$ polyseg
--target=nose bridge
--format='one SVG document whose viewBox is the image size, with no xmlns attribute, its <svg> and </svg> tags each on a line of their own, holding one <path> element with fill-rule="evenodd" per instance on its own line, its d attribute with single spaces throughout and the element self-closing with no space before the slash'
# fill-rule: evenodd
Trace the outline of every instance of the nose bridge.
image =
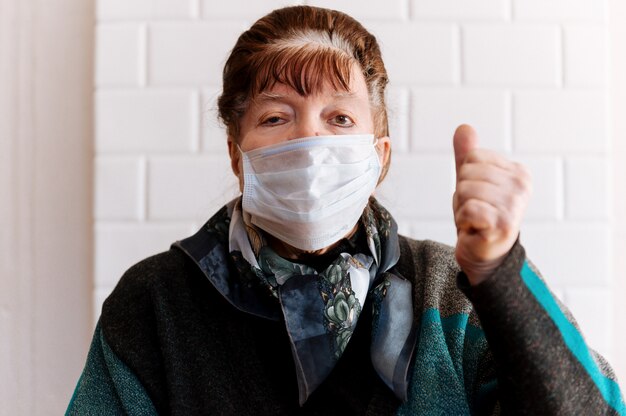
<svg viewBox="0 0 626 416">
<path fill-rule="evenodd" d="M 317 136 L 328 134 L 326 130 L 327 127 L 319 112 L 312 108 L 308 108 L 296 115 L 296 126 L 293 139 L 298 138 Z"/>
</svg>

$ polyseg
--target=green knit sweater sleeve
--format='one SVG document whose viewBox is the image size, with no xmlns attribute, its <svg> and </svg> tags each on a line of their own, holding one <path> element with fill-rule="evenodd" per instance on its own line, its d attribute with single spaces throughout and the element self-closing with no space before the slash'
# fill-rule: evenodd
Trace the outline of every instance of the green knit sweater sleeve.
<svg viewBox="0 0 626 416">
<path fill-rule="evenodd" d="M 410 250 L 405 248 L 403 254 L 411 253 L 414 260 L 417 339 L 410 376 L 409 399 L 401 405 L 397 415 L 539 415 L 626 415 L 623 397 L 615 376 L 606 360 L 589 348 L 572 315 L 551 293 L 538 271 L 526 257 L 524 249 L 518 240 L 502 264 L 489 279 L 473 287 L 454 259 L 454 248 L 430 241 L 407 240 Z"/>
<path fill-rule="evenodd" d="M 157 414 L 155 407 L 145 390 L 135 375 L 115 354 L 107 343 L 98 324 L 96 328 L 88 355 L 86 364 L 68 407 L 65 415 L 131 415 L 144 416 Z"/>
<path fill-rule="evenodd" d="M 488 280 L 476 286 L 470 286 L 463 272 L 458 277 L 459 287 L 470 299 L 478 315 L 492 354 L 497 377 L 498 402 L 504 414 L 535 414 L 550 415 L 563 414 L 626 415 L 626 408 L 615 376 L 606 361 L 587 346 L 586 342 L 570 312 L 552 294 L 538 271 L 526 258 L 524 249 L 518 241 L 505 261 Z"/>
</svg>

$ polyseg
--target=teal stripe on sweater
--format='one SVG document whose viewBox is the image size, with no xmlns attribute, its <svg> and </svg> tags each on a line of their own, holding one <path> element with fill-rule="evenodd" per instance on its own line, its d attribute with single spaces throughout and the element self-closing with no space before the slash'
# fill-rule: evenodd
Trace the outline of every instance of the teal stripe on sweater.
<svg viewBox="0 0 626 416">
<path fill-rule="evenodd" d="M 526 261 L 521 271 L 521 276 L 523 281 L 554 322 L 561 333 L 567 346 L 582 365 L 600 391 L 603 397 L 610 407 L 617 411 L 621 415 L 626 415 L 626 408 L 623 401 L 618 384 L 614 381 L 603 375 L 597 366 L 590 353 L 581 334 L 569 320 L 565 316 L 543 282 L 530 267 Z"/>
<path fill-rule="evenodd" d="M 451 331 L 460 329 L 465 331 L 465 336 L 469 338 L 473 342 L 474 342 L 484 337 L 484 333 L 481 328 L 480 328 L 468 323 L 469 315 L 465 313 L 458 313 L 442 318 L 438 309 L 431 308 L 424 311 L 422 318 L 422 324 L 426 325 L 434 323 L 441 324 L 444 333 L 448 333 Z"/>
<path fill-rule="evenodd" d="M 439 416 L 443 415 L 468 416 L 472 414 L 472 406 L 480 403 L 490 408 L 490 401 L 495 405 L 495 396 L 492 389 L 497 385 L 478 386 L 478 392 L 474 393 L 481 359 L 487 350 L 487 342 L 481 329 L 469 323 L 468 313 L 458 313 L 443 317 L 438 309 L 431 308 L 423 311 L 420 321 L 420 327 L 410 379 L 408 400 L 400 406 L 396 414 L 400 416 L 410 415 Z"/>
<path fill-rule="evenodd" d="M 150 416 L 157 415 L 157 411 L 144 388 L 136 376 L 121 360 L 113 351 L 106 341 L 98 323 L 96 327 L 88 355 L 86 364 L 65 414 L 66 416 L 81 415 L 98 415 L 123 414 L 131 416 Z"/>
</svg>

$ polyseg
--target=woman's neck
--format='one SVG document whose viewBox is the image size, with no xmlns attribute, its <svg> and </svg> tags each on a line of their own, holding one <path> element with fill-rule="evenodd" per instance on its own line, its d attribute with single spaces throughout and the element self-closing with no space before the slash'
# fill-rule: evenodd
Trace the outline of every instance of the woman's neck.
<svg viewBox="0 0 626 416">
<path fill-rule="evenodd" d="M 343 238 L 328 246 L 321 249 L 308 251 L 309 250 L 302 250 L 292 246 L 266 233 L 264 233 L 265 238 L 269 246 L 281 257 L 291 260 L 303 260 L 322 255 L 330 251 L 339 245 L 342 239 L 348 238 L 348 239 L 352 237 L 358 228 L 358 222 Z"/>
</svg>

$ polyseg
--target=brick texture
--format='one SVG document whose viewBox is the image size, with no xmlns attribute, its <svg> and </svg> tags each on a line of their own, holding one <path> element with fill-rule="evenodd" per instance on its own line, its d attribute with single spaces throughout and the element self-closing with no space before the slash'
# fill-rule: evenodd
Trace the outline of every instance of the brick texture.
<svg viewBox="0 0 626 416">
<path fill-rule="evenodd" d="M 611 325 L 613 321 L 611 298 L 609 289 L 604 287 L 597 287 L 592 284 L 587 287 L 572 287 L 567 289 L 564 294 L 565 300 L 573 313 L 577 318 L 580 327 L 583 334 L 587 340 L 592 340 L 595 349 L 606 352 L 606 357 L 610 362 L 614 362 L 613 358 L 616 351 L 612 348 Z"/>
<path fill-rule="evenodd" d="M 283 0 L 266 0 L 260 1 L 238 0 L 229 0 L 228 5 L 216 3 L 215 0 L 201 0 L 202 16 L 206 19 L 214 20 L 226 18 L 231 19 L 239 19 L 244 18 L 252 23 L 253 21 L 277 8 L 283 7 L 291 5 L 303 4 L 303 1 Z"/>
<path fill-rule="evenodd" d="M 408 22 L 404 24 L 390 23 L 373 23 L 367 26 L 370 31 L 376 35 L 380 45 L 392 85 L 451 85 L 457 83 L 458 77 L 458 34 L 455 26 L 451 24 L 425 24 Z"/>
<path fill-rule="evenodd" d="M 187 224 L 179 224 L 98 222 L 95 227 L 95 247 L 96 251 L 95 268 L 95 279 L 96 287 L 112 287 L 127 269 L 137 262 L 148 256 L 167 250 L 171 243 L 191 233 L 191 227 Z"/>
<path fill-rule="evenodd" d="M 516 150 L 524 151 L 545 152 L 575 151 L 582 152 L 594 151 L 603 152 L 607 150 L 608 143 L 607 124 L 607 108 L 605 95 L 604 91 L 590 90 L 568 90 L 566 91 L 545 91 L 519 92 L 514 95 L 514 141 Z"/>
<path fill-rule="evenodd" d="M 194 16 L 196 8 L 194 4 L 196 0 L 97 0 L 96 7 L 97 18 L 102 21 L 109 20 L 123 20 L 164 19 L 188 18 Z"/>
<path fill-rule="evenodd" d="M 406 19 L 408 14 L 408 6 L 406 0 L 388 0 L 383 2 L 378 0 L 363 0 L 356 2 L 352 0 L 316 0 L 307 2 L 315 6 L 335 9 L 349 14 L 358 20 L 364 20 L 368 19 L 375 20 L 399 20 Z"/>
<path fill-rule="evenodd" d="M 566 160 L 565 169 L 565 206 L 568 208 L 566 214 L 569 219 L 576 220 L 607 220 L 609 215 L 609 184 L 606 179 L 609 174 L 608 167 L 603 157 L 587 157 L 571 157 Z"/>
<path fill-rule="evenodd" d="M 455 127 L 462 122 L 476 126 L 483 146 L 503 153 L 527 165 L 534 178 L 534 193 L 522 229 L 522 243 L 556 293 L 573 309 L 591 345 L 606 355 L 611 355 L 611 325 L 602 324 L 610 313 L 606 300 L 612 287 L 611 252 L 611 183 L 607 166 L 612 144 L 608 142 L 606 0 L 485 0 L 297 1 L 282 0 L 217 2 L 206 0 L 99 0 L 97 4 L 95 84 L 95 291 L 95 311 L 127 267 L 146 256 L 167 249 L 174 240 L 187 236 L 215 210 L 239 191 L 230 169 L 224 131 L 216 119 L 216 99 L 220 92 L 222 66 L 237 37 L 254 20 L 274 8 L 301 3 L 333 7 L 354 15 L 379 38 L 390 80 L 387 97 L 393 153 L 391 171 L 376 193 L 397 219 L 402 232 L 420 239 L 434 239 L 454 246 L 456 240 L 451 208 L 455 176 L 451 142 Z"/>
<path fill-rule="evenodd" d="M 481 145 L 494 150 L 505 151 L 510 148 L 510 118 L 509 97 L 505 92 L 498 90 L 446 89 L 431 89 L 418 89 L 413 91 L 413 104 L 411 116 L 412 126 L 412 148 L 418 151 L 437 150 L 449 150 L 452 142 L 452 133 L 458 125 L 465 123 L 473 125 L 480 133 Z"/>
<path fill-rule="evenodd" d="M 445 19 L 456 18 L 464 20 L 477 19 L 489 19 L 500 20 L 507 19 L 510 14 L 509 2 L 505 0 L 412 0 L 413 14 L 416 18 L 436 18 Z"/>
<path fill-rule="evenodd" d="M 605 85 L 608 76 L 607 73 L 608 50 L 606 37 L 607 33 L 606 27 L 601 25 L 566 25 L 564 28 L 564 81 L 567 86 L 576 87 L 601 87 Z"/>
<path fill-rule="evenodd" d="M 184 85 L 197 86 L 219 85 L 221 81 L 222 70 L 228 51 L 232 48 L 238 36 L 245 27 L 243 23 L 221 22 L 192 22 L 160 22 L 149 25 L 148 41 L 148 81 L 151 85 L 180 86 Z"/>
<path fill-rule="evenodd" d="M 109 91 L 104 89 L 96 94 L 96 146 L 98 151 L 107 152 L 182 152 L 192 150 L 197 139 L 198 98 L 195 92 L 189 91 L 129 90 L 125 91 L 113 90 Z"/>
<path fill-rule="evenodd" d="M 609 246 L 610 242 L 608 226 L 600 224 L 586 222 L 574 223 L 546 223 L 526 223 L 521 232 L 521 241 L 528 248 L 527 252 L 531 260 L 535 262 L 546 279 L 557 286 L 572 287 L 590 285 L 605 286 L 610 283 L 609 266 L 608 261 L 610 257 Z"/>
<path fill-rule="evenodd" d="M 454 182 L 454 170 L 453 155 L 432 155 L 428 156 L 420 155 L 398 155 L 394 157 L 387 177 L 380 187 L 378 192 L 383 200 L 388 201 L 390 206 L 394 207 L 394 213 L 401 218 L 416 219 L 422 217 L 426 219 L 448 219 L 452 221 L 451 200 Z M 399 193 L 400 185 L 403 190 Z"/>
<path fill-rule="evenodd" d="M 555 26 L 497 25 L 468 25 L 463 28 L 463 79 L 467 84 L 485 86 L 491 85 L 506 86 L 538 86 L 545 87 L 558 85 L 561 79 L 560 66 L 559 30 Z"/>
<path fill-rule="evenodd" d="M 143 43 L 145 39 L 143 26 L 138 24 L 130 23 L 102 25 L 96 28 L 96 86 L 139 86 L 144 80 L 143 72 L 144 66 L 142 61 Z"/>
<path fill-rule="evenodd" d="M 95 217 L 99 220 L 139 220 L 143 217 L 144 175 L 144 164 L 141 157 L 123 156 L 115 157 L 101 156 L 96 159 L 95 166 Z"/>
<path fill-rule="evenodd" d="M 607 7 L 606 0 L 552 0 L 548 1 L 536 0 L 513 0 L 514 17 L 521 20 L 530 19 L 535 19 L 561 21 L 577 20 L 590 21 L 600 21 L 604 20 Z"/>
<path fill-rule="evenodd" d="M 214 212 L 227 202 L 238 194 L 238 184 L 230 166 L 229 159 L 216 155 L 202 157 L 195 157 L 191 156 L 152 158 L 149 163 L 148 176 L 148 219 L 153 220 L 179 220 L 192 219 L 198 221 L 205 220 Z"/>
<path fill-rule="evenodd" d="M 540 220 L 555 221 L 563 218 L 563 165 L 561 159 L 551 156 L 516 156 L 515 160 L 525 165 L 529 170 L 533 178 L 533 194 L 527 210 L 525 218 L 528 220 Z"/>
</svg>

